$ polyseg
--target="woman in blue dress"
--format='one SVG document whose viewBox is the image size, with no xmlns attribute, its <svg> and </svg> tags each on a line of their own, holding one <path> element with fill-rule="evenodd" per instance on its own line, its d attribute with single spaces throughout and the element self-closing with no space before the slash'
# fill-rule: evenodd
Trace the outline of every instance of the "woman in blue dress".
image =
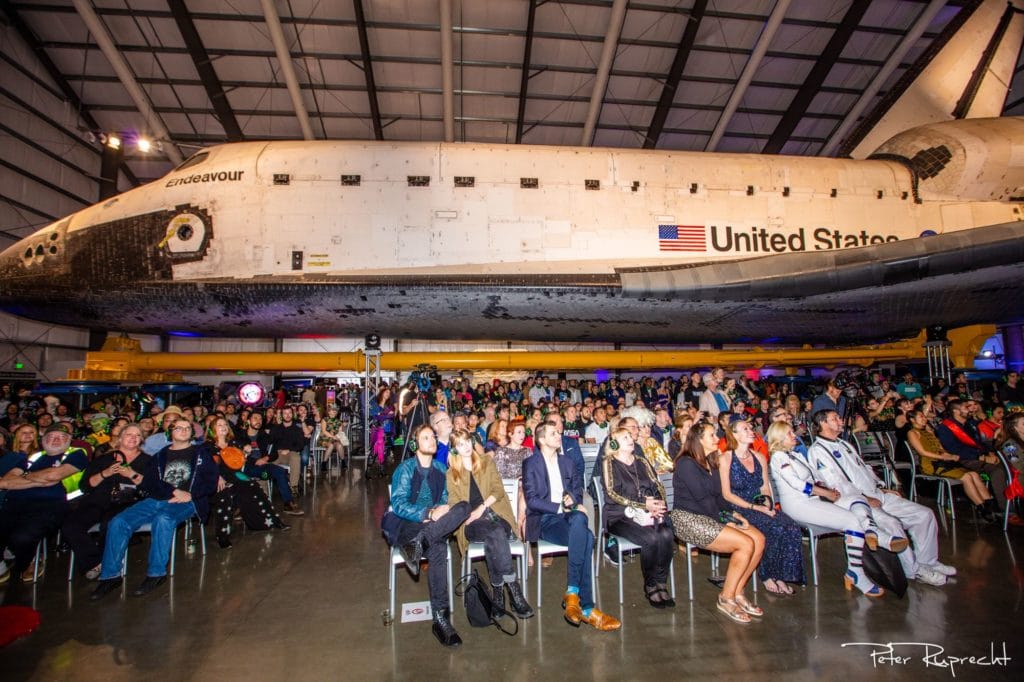
<svg viewBox="0 0 1024 682">
<path fill-rule="evenodd" d="M 765 551 L 757 572 L 769 593 L 780 595 L 792 595 L 794 590 L 786 583 L 805 584 L 805 577 L 802 550 L 802 531 L 794 521 L 780 511 L 776 511 L 767 476 L 767 463 L 764 457 L 750 448 L 756 435 L 749 423 L 734 415 L 726 434 L 729 449 L 719 459 L 722 496 L 728 502 L 765 536 Z"/>
</svg>

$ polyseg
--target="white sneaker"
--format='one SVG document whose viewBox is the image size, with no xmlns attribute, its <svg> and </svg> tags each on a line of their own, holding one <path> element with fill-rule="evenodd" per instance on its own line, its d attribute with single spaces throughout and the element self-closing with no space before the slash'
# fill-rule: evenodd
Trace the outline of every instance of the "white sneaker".
<svg viewBox="0 0 1024 682">
<path fill-rule="evenodd" d="M 936 562 L 928 566 L 931 569 L 935 572 L 948 577 L 957 576 L 957 570 L 955 567 L 938 562 Z"/>
<path fill-rule="evenodd" d="M 946 584 L 946 576 L 926 566 L 920 565 L 917 572 L 915 579 L 926 584 L 938 587 Z"/>
</svg>

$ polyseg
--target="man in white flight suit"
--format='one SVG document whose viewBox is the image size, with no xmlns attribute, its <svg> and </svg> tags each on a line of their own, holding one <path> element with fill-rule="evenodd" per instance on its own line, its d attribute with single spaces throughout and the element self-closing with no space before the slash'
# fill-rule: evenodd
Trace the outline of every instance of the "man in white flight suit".
<svg viewBox="0 0 1024 682">
<path fill-rule="evenodd" d="M 851 445 L 840 438 L 844 425 L 838 413 L 833 410 L 823 410 L 814 414 L 813 419 L 820 433 L 809 449 L 809 460 L 822 481 L 841 494 L 837 504 L 855 513 L 864 513 L 865 502 L 878 528 L 881 544 L 897 552 L 906 542 L 899 542 L 908 532 L 915 548 L 902 551 L 899 556 L 907 578 L 937 586 L 945 584 L 947 577 L 957 574 L 955 568 L 938 562 L 938 534 L 936 520 L 931 510 L 924 506 L 907 500 L 893 491 L 884 488 L 872 469 L 866 465 Z"/>
</svg>

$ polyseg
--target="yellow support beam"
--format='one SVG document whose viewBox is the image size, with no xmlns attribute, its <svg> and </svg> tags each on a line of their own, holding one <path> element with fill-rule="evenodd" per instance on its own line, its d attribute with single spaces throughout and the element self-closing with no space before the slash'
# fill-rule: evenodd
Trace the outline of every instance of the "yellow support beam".
<svg viewBox="0 0 1024 682">
<path fill-rule="evenodd" d="M 796 348 L 755 348 L 726 350 L 536 352 L 532 351 L 444 352 L 398 352 L 381 354 L 382 371 L 409 371 L 420 365 L 429 365 L 441 371 L 481 370 L 488 369 L 553 371 L 606 369 L 663 370 L 718 366 L 728 368 L 744 368 L 857 365 L 866 367 L 876 363 L 899 362 L 925 359 L 923 344 L 924 332 L 914 339 L 894 343 L 836 349 Z M 102 351 L 88 353 L 84 369 L 70 371 L 67 378 L 75 380 L 167 381 L 180 380 L 179 372 L 363 372 L 365 355 L 360 351 L 345 353 L 235 353 L 213 352 L 191 353 L 142 353 L 138 341 L 125 337 L 108 340 Z M 995 327 L 979 325 L 950 331 L 950 357 L 958 367 L 970 364 L 985 340 L 995 332 Z"/>
</svg>

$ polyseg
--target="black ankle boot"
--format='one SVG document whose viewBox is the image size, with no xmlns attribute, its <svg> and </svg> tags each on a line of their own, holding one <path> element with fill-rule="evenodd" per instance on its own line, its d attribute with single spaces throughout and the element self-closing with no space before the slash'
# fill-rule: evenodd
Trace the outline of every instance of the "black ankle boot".
<svg viewBox="0 0 1024 682">
<path fill-rule="evenodd" d="M 434 635 L 443 646 L 450 647 L 459 647 L 463 642 L 450 621 L 450 610 L 447 608 L 433 610 L 433 620 L 432 631 Z"/>
<path fill-rule="evenodd" d="M 525 619 L 530 618 L 534 616 L 534 611 L 527 601 L 523 592 L 521 584 L 517 580 L 507 584 L 510 596 L 510 604 L 515 614 L 519 617 Z"/>
</svg>

